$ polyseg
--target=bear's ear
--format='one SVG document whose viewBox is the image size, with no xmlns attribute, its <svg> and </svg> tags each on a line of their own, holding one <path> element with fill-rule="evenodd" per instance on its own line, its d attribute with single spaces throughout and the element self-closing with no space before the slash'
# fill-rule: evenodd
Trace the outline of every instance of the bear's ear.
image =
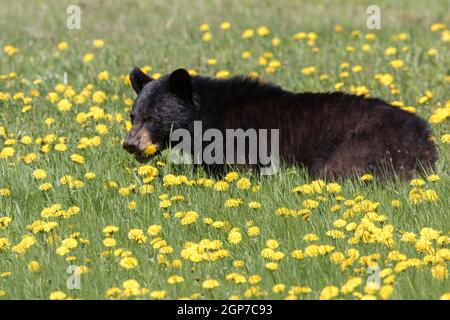
<svg viewBox="0 0 450 320">
<path fill-rule="evenodd" d="M 184 101 L 189 102 L 193 102 L 193 95 L 192 88 L 191 77 L 188 72 L 184 69 L 177 69 L 170 74 L 169 79 L 169 91 L 177 96 Z"/>
<path fill-rule="evenodd" d="M 139 94 L 143 87 L 152 80 L 149 76 L 142 72 L 140 68 L 136 67 L 134 67 L 130 73 L 129 76 L 131 84 L 136 93 Z"/>
</svg>

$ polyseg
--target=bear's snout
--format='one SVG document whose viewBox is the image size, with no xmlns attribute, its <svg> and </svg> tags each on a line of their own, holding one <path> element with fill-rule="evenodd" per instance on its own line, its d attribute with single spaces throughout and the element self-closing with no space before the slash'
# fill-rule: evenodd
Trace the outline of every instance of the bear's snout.
<svg viewBox="0 0 450 320">
<path fill-rule="evenodd" d="M 143 124 L 138 125 L 133 125 L 131 130 L 126 137 L 123 144 L 123 148 L 129 152 L 129 153 L 134 154 L 143 153 L 146 147 L 150 144 L 152 144 L 152 140 L 149 132 L 145 128 Z"/>
<path fill-rule="evenodd" d="M 123 148 L 128 152 L 132 154 L 137 152 L 138 150 L 138 144 L 136 140 L 137 139 L 130 139 L 126 138 L 123 144 Z"/>
</svg>

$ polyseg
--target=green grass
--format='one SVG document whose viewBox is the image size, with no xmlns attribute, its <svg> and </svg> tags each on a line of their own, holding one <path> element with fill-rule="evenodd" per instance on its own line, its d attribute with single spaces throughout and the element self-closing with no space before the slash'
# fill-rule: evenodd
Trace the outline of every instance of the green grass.
<svg viewBox="0 0 450 320">
<path fill-rule="evenodd" d="M 364 283 L 354 290 L 364 294 L 364 284 L 368 276 L 367 267 L 357 259 L 345 270 L 330 260 L 330 254 L 296 260 L 289 255 L 295 249 L 303 250 L 313 243 L 332 245 L 336 251 L 347 253 L 349 249 L 358 249 L 361 256 L 379 254 L 379 269 L 395 268 L 398 262 L 387 259 L 390 251 L 398 250 L 409 258 L 417 258 L 425 262 L 421 268 L 411 267 L 395 274 L 393 299 L 437 299 L 450 290 L 450 280 L 434 278 L 431 271 L 440 266 L 448 273 L 448 256 L 432 263 L 430 257 L 449 248 L 450 223 L 449 144 L 441 141 L 443 135 L 450 133 L 448 119 L 431 126 L 440 152 L 436 172 L 441 180 L 425 185 L 439 194 L 439 200 L 411 204 L 407 199 L 412 188 L 407 180 L 392 182 L 347 180 L 342 182 L 342 196 L 349 200 L 361 195 L 379 204 L 376 212 L 386 217 L 385 222 L 375 222 L 376 226 L 393 225 L 393 247 L 378 243 L 348 243 L 354 232 L 344 230 L 345 239 L 333 239 L 326 235 L 348 207 L 329 193 L 307 195 L 291 192 L 294 187 L 312 182 L 299 168 L 284 168 L 279 175 L 260 178 L 250 177 L 252 185 L 261 185 L 260 191 L 240 190 L 232 182 L 229 191 L 219 192 L 209 187 L 178 185 L 164 188 L 162 180 L 165 174 L 186 175 L 190 180 L 205 177 L 204 171 L 194 171 L 190 166 L 157 166 L 155 161 L 166 160 L 164 153 L 149 164 L 158 167 L 158 176 L 151 182 L 155 192 L 144 196 L 136 193 L 121 197 L 117 189 L 105 188 L 106 181 L 113 180 L 121 187 L 143 183 L 134 170 L 138 165 L 119 145 L 125 133 L 124 122 L 91 119 L 81 126 L 75 121 L 76 115 L 96 105 L 112 116 L 120 114 L 128 121 L 126 98 L 134 98 L 134 91 L 119 78 L 127 75 L 133 66 L 152 66 L 150 73 L 167 73 L 178 67 L 193 68 L 201 74 L 213 76 L 222 69 L 234 74 L 244 74 L 254 71 L 292 91 L 334 91 L 337 83 L 343 82 L 342 90 L 349 91 L 352 85 L 368 87 L 370 95 L 416 107 L 418 114 L 427 120 L 436 108 L 448 105 L 449 43 L 441 40 L 441 32 L 431 32 L 430 27 L 435 21 L 450 25 L 449 3 L 441 1 L 376 1 L 381 8 L 382 30 L 370 30 L 365 27 L 367 1 L 316 1 L 312 2 L 272 1 L 190 1 L 183 4 L 178 1 L 89 1 L 82 4 L 81 30 L 67 30 L 65 10 L 71 1 L 7 1 L 0 2 L 0 46 L 12 45 L 20 50 L 14 56 L 0 53 L 0 74 L 17 73 L 16 78 L 0 80 L 0 92 L 12 95 L 0 102 L 0 127 L 6 128 L 7 136 L 0 137 L 0 151 L 14 138 L 15 156 L 0 160 L 0 187 L 12 190 L 10 197 L 0 196 L 0 216 L 12 217 L 12 222 L 0 231 L 0 238 L 9 238 L 10 245 L 0 252 L 0 273 L 11 272 L 0 277 L 0 299 L 47 299 L 53 291 L 63 291 L 70 297 L 87 299 L 104 298 L 107 289 L 121 286 L 125 280 L 134 279 L 152 292 L 165 289 L 169 300 L 200 293 L 202 298 L 228 298 L 233 295 L 245 298 L 245 292 L 255 284 L 236 284 L 225 279 L 229 273 L 237 272 L 247 277 L 257 274 L 263 279 L 257 285 L 264 294 L 258 298 L 285 299 L 291 286 L 309 286 L 313 292 L 296 295 L 300 299 L 317 299 L 326 285 L 341 286 L 349 277 L 361 277 Z M 61 112 L 46 97 L 65 77 L 78 95 L 87 84 L 106 93 L 108 99 L 102 104 L 95 104 L 90 97 L 67 112 Z M 158 263 L 158 250 L 151 247 L 149 234 L 146 244 L 137 244 L 126 236 L 131 228 L 147 229 L 152 224 L 162 225 L 161 236 L 174 251 L 166 255 L 169 262 L 181 258 L 182 266 L 178 269 Z M 214 262 L 192 262 L 179 256 L 184 244 L 189 241 L 198 242 L 204 238 L 221 240 L 229 255 Z M 120 257 L 101 255 L 109 249 L 102 244 L 102 230 L 107 224 L 121 228 L 114 236 L 118 248 L 129 250 L 139 263 L 135 269 L 126 270 L 119 265 Z M 37 243 L 22 254 L 13 253 L 13 248 L 29 231 L 26 226 L 38 219 L 56 221 L 59 225 L 51 232 L 34 234 Z M 422 228 L 432 228 L 440 232 L 442 245 L 431 239 L 428 253 L 418 252 L 414 245 L 400 240 L 402 231 L 414 232 L 419 239 Z M 285 255 L 276 271 L 267 270 L 261 252 L 269 239 L 276 239 Z M 281 217 L 274 214 L 278 207 L 300 210 L 305 199 L 317 199 L 325 196 L 306 222 L 300 217 Z M 40 218 L 42 208 L 57 203 L 64 208 L 79 206 L 80 214 L 68 218 Z M 51 133 L 67 139 L 68 151 L 62 152 L 53 151 L 56 142 L 50 143 L 50 152 L 45 154 L 34 140 Z M 81 274 L 81 290 L 68 290 L 66 269 L 71 264 L 88 267 L 89 272 Z M 106 124 L 109 128 L 100 145 L 80 150 L 76 148 L 81 137 L 94 137 L 97 124 Z M 56 255 L 56 248 L 75 231 L 90 243 L 80 243 L 65 256 Z M 257 59 L 268 50 L 283 64 L 273 73 L 267 73 Z M 300 31 L 315 32 L 317 36 L 314 46 L 320 50 L 315 54 L 304 40 L 292 41 L 292 35 Z M 394 94 L 373 77 L 379 73 L 390 73 L 401 92 Z M 264 25 L 270 29 L 270 36 L 241 39 L 241 33 L 248 28 L 257 28 Z M 199 218 L 194 224 L 183 226 L 174 213 L 189 210 L 199 212 Z M 174 202 L 167 210 L 160 209 L 158 195 L 184 195 L 185 201 Z M 67 174 L 86 183 L 83 188 L 72 190 L 58 181 Z M 227 239 L 231 228 L 241 228 L 242 242 L 232 245 Z M 202 223 L 206 217 L 227 222 L 227 227 L 219 230 Z M 205 43 L 198 28 L 201 23 L 208 23 L 213 40 Z M 248 237 L 246 224 L 251 220 L 262 232 L 255 238 Z M 41 95 L 28 102 L 12 97 L 19 92 L 30 98 L 32 89 L 38 89 Z M 226 208 L 223 203 L 230 198 L 241 198 L 244 204 L 237 208 Z M 203 289 L 202 282 L 208 278 L 217 279 L 221 284 L 215 289 Z M 44 169 L 49 177 L 41 181 L 34 179 L 31 173 L 36 169 Z M 344 61 L 350 63 L 349 78 L 340 78 L 341 65 Z M 86 161 L 82 166 L 69 160 L 72 153 L 82 154 Z M 402 58 L 407 69 L 393 69 L 388 62 Z M 182 275 L 185 282 L 173 285 L 167 283 L 168 276 Z M 302 75 L 300 69 L 314 65 L 319 71 L 311 76 Z M 21 157 L 32 152 L 39 156 L 33 163 L 25 164 Z M 34 259 L 40 263 L 41 269 L 31 273 L 26 265 Z M 427 90 L 432 90 L 433 98 L 424 104 L 417 103 Z M 98 81 L 95 76 L 104 69 L 110 73 L 110 80 Z M 302 238 L 309 233 L 315 233 L 320 239 L 310 244 Z M 393 41 L 392 36 L 402 32 L 410 36 L 406 41 Z M 45 192 L 37 190 L 42 182 L 52 183 L 53 189 Z M 69 49 L 59 52 L 55 46 L 61 41 L 68 41 Z M 249 201 L 260 201 L 262 208 L 255 210 L 246 207 Z M 104 39 L 105 47 L 94 48 L 91 41 L 98 38 Z M 274 284 L 286 284 L 283 293 L 272 293 Z M 95 58 L 89 63 L 82 63 L 82 56 L 92 52 Z M 383 53 L 390 46 L 397 48 L 396 55 L 389 57 Z M 219 26 L 222 21 L 230 21 L 231 29 L 223 32 Z M 34 142 L 25 146 L 19 140 L 28 134 Z M 359 223 L 365 214 L 357 214 L 346 221 Z M 97 173 L 94 180 L 86 180 L 84 174 L 90 171 Z M 244 49 L 252 52 L 249 60 L 240 58 Z M 373 41 L 365 40 L 364 35 L 371 32 L 377 36 Z M 129 201 L 137 201 L 136 210 L 127 209 Z M 282 41 L 276 48 L 271 45 L 273 36 Z M 332 213 L 330 207 L 340 202 L 343 207 Z M 242 269 L 232 265 L 235 260 L 244 260 Z M 364 69 L 357 74 L 350 71 L 356 64 Z M 57 121 L 48 127 L 44 122 L 50 116 Z M 371 44 L 370 52 L 361 51 L 362 44 Z M 344 26 L 342 33 L 333 32 L 336 24 Z M 217 65 L 207 65 L 208 58 L 218 59 Z M 31 111 L 21 113 L 23 105 L 32 105 Z M 426 54 L 431 47 L 437 49 L 437 56 Z M 395 209 L 390 202 L 396 198 L 401 206 Z M 360 36 L 351 37 L 352 30 L 360 30 Z M 355 52 L 347 52 L 346 46 L 354 46 Z M 72 262 L 65 261 L 69 255 L 77 258 Z M 340 294 L 340 298 L 355 298 L 351 295 Z M 321 80 L 319 75 L 327 73 L 328 79 Z M 32 84 L 35 79 L 42 79 L 42 84 Z M 170 219 L 163 218 L 164 212 L 170 212 Z M 54 243 L 48 241 L 48 236 L 54 236 Z"/>
</svg>

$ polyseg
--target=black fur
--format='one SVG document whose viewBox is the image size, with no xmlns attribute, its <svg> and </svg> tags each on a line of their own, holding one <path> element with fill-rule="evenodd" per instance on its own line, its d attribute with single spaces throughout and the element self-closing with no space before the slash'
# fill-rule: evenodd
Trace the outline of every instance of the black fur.
<svg viewBox="0 0 450 320">
<path fill-rule="evenodd" d="M 193 131 L 193 120 L 202 120 L 204 130 L 209 128 L 228 129 L 280 129 L 280 151 L 282 160 L 288 164 L 301 164 L 314 176 L 347 176 L 353 174 L 378 173 L 385 169 L 394 171 L 403 176 L 408 176 L 419 168 L 432 168 L 436 160 L 436 149 L 434 143 L 430 141 L 430 131 L 427 123 L 415 115 L 390 105 L 382 100 L 337 92 L 331 93 L 294 93 L 286 91 L 276 85 L 247 77 L 237 76 L 226 79 L 216 79 L 200 76 L 192 77 L 183 69 L 176 70 L 171 74 L 152 81 L 141 75 L 135 68 L 130 75 L 133 87 L 138 94 L 132 109 L 133 128 L 141 126 L 150 134 L 152 142 L 162 149 L 167 148 L 171 129 L 184 128 Z M 125 141 L 136 139 L 131 132 Z M 135 149 L 137 155 L 141 150 Z"/>
</svg>

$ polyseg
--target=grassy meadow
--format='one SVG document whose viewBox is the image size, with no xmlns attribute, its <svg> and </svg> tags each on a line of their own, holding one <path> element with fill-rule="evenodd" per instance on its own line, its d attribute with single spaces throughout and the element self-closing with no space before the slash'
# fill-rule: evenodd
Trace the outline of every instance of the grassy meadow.
<svg viewBox="0 0 450 320">
<path fill-rule="evenodd" d="M 450 257 L 450 95 L 450 3 L 446 1 L 288 1 L 99 1 L 42 1 L 2 0 L 0 10 L 0 299 L 450 299 L 449 261 Z M 165 152 L 142 166 L 121 148 L 122 140 L 130 126 L 129 109 L 135 96 L 127 75 L 135 65 L 155 78 L 182 66 L 192 73 L 220 77 L 248 74 L 270 80 L 292 91 L 342 91 L 378 97 L 429 120 L 440 156 L 434 173 L 408 181 L 382 181 L 370 175 L 342 181 L 311 180 L 301 168 L 287 167 L 275 176 L 255 177 L 247 172 L 232 172 L 218 182 L 188 165 L 171 165 Z M 71 30 L 66 27 L 67 7 L 74 4 L 81 8 L 81 30 Z M 381 29 L 368 30 L 366 8 L 373 3 L 381 8 Z"/>
</svg>

